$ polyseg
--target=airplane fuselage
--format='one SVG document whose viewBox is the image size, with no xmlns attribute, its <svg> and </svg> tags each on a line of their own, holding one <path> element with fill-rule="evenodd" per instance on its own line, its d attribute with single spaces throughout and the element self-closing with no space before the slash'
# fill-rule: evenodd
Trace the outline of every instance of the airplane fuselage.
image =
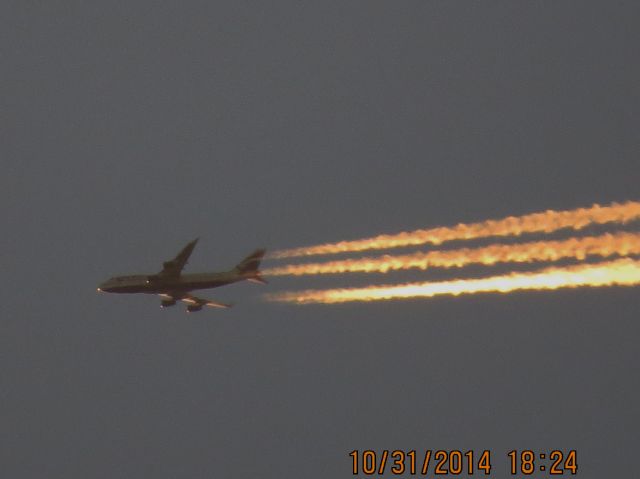
<svg viewBox="0 0 640 479">
<path fill-rule="evenodd" d="M 100 285 L 99 290 L 104 292 L 117 293 L 139 293 L 158 294 L 185 293 L 193 290 L 214 288 L 245 280 L 247 277 L 235 271 L 228 271 L 225 272 L 183 274 L 176 278 L 163 278 L 153 274 L 145 275 L 135 275 L 114 277 Z"/>
</svg>

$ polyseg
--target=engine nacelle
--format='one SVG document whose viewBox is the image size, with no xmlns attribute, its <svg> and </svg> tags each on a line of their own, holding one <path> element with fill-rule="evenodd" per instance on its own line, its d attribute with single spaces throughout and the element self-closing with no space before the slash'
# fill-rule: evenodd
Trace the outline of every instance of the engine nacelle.
<svg viewBox="0 0 640 479">
<path fill-rule="evenodd" d="M 173 306 L 176 304 L 176 300 L 174 299 L 168 299 L 166 300 L 162 300 L 161 303 L 161 307 L 164 308 Z"/>
<path fill-rule="evenodd" d="M 198 304 L 194 304 L 187 306 L 187 312 L 196 312 L 202 310 L 203 306 L 204 305 Z"/>
</svg>

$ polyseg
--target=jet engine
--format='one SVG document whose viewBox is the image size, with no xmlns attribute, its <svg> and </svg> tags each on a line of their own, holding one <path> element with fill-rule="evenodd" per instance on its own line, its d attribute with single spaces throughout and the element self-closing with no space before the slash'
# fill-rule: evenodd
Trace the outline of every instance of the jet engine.
<svg viewBox="0 0 640 479">
<path fill-rule="evenodd" d="M 164 308 L 168 307 L 173 306 L 176 304 L 176 300 L 174 299 L 167 299 L 161 301 L 161 307 Z"/>
<path fill-rule="evenodd" d="M 200 311 L 203 307 L 203 305 L 199 304 L 194 304 L 187 306 L 187 312 L 195 312 Z"/>
</svg>

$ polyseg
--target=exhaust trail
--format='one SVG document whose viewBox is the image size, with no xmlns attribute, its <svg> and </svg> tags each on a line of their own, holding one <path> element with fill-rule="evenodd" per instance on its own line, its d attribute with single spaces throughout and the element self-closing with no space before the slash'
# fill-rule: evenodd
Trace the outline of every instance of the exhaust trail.
<svg viewBox="0 0 640 479">
<path fill-rule="evenodd" d="M 362 302 L 414 298 L 429 298 L 442 295 L 454 295 L 485 293 L 506 293 L 525 290 L 554 290 L 564 288 L 619 286 L 632 286 L 640 284 L 640 261 L 627 258 L 602 263 L 562 267 L 551 267 L 536 272 L 518 273 L 513 272 L 508 274 L 476 279 L 459 279 L 449 281 L 414 283 L 395 285 L 371 286 L 360 288 L 297 291 L 264 295 L 267 300 L 286 303 L 303 304 L 317 303 L 328 304 L 358 301 Z"/>
<path fill-rule="evenodd" d="M 270 258 L 284 258 L 391 248 L 427 244 L 439 245 L 447 241 L 476 239 L 490 237 L 518 236 L 529 233 L 549 233 L 563 229 L 581 230 L 588 226 L 612 223 L 624 224 L 640 219 L 640 202 L 629 201 L 624 203 L 613 203 L 607 206 L 594 205 L 589 208 L 559 211 L 552 210 L 515 217 L 511 216 L 506 218 L 466 224 L 459 224 L 455 226 L 424 229 L 388 235 L 382 235 L 358 240 L 329 243 L 306 247 L 281 250 L 271 254 Z"/>
<path fill-rule="evenodd" d="M 640 233 L 618 232 L 618 233 L 587 237 L 575 237 L 564 240 L 531 242 L 518 244 L 497 244 L 476 248 L 467 248 L 445 251 L 434 251 L 392 256 L 388 255 L 373 257 L 340 260 L 318 263 L 310 263 L 278 266 L 262 271 L 266 275 L 272 276 L 289 275 L 296 276 L 322 274 L 333 274 L 349 272 L 380 273 L 396 270 L 461 267 L 472 264 L 492 265 L 498 263 L 524 263 L 542 261 L 556 261 L 562 259 L 573 259 L 582 260 L 591 256 L 608 257 L 640 254 Z"/>
</svg>

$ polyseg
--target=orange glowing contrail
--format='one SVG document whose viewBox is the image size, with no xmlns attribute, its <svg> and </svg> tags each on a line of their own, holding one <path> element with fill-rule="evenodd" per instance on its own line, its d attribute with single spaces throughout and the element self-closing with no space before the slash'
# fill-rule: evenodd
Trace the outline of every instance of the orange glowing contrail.
<svg viewBox="0 0 640 479">
<path fill-rule="evenodd" d="M 320 303 L 326 304 L 356 301 L 370 301 L 415 298 L 428 298 L 441 295 L 453 295 L 497 292 L 504 293 L 521 290 L 553 290 L 561 288 L 620 286 L 640 285 L 640 261 L 626 258 L 602 263 L 562 267 L 554 267 L 535 272 L 519 273 L 511 273 L 503 275 L 477 279 L 462 279 L 438 282 L 429 282 L 341 289 L 296 291 L 266 295 L 267 300 L 299 304 Z"/>
<path fill-rule="evenodd" d="M 543 232 L 548 233 L 563 229 L 580 230 L 590 225 L 612 223 L 623 224 L 640 219 L 640 202 L 629 201 L 621 204 L 613 203 L 608 206 L 595 205 L 589 208 L 581 208 L 573 210 L 557 211 L 552 210 L 520 216 L 467 224 L 461 224 L 451 227 L 441 227 L 430 229 L 424 229 L 390 235 L 384 235 L 358 240 L 333 243 L 277 251 L 270 256 L 274 258 L 280 258 L 349 252 L 417 245 L 429 243 L 437 245 L 450 240 L 464 240 L 497 236 L 517 236 L 527 233 Z"/>
<path fill-rule="evenodd" d="M 350 272 L 379 272 L 384 273 L 391 270 L 403 270 L 416 268 L 425 269 L 436 267 L 442 268 L 461 267 L 471 264 L 493 265 L 497 263 L 512 262 L 519 263 L 539 261 L 555 261 L 568 258 L 582 260 L 590 256 L 610 257 L 615 255 L 626 256 L 633 254 L 640 254 L 640 233 L 619 232 L 619 233 L 552 241 L 542 241 L 517 244 L 497 244 L 476 248 L 467 248 L 445 251 L 434 251 L 392 256 L 388 255 L 377 257 L 339 260 L 320 263 L 297 264 L 274 267 L 263 271 L 264 275 L 293 275 L 330 274 Z"/>
</svg>

